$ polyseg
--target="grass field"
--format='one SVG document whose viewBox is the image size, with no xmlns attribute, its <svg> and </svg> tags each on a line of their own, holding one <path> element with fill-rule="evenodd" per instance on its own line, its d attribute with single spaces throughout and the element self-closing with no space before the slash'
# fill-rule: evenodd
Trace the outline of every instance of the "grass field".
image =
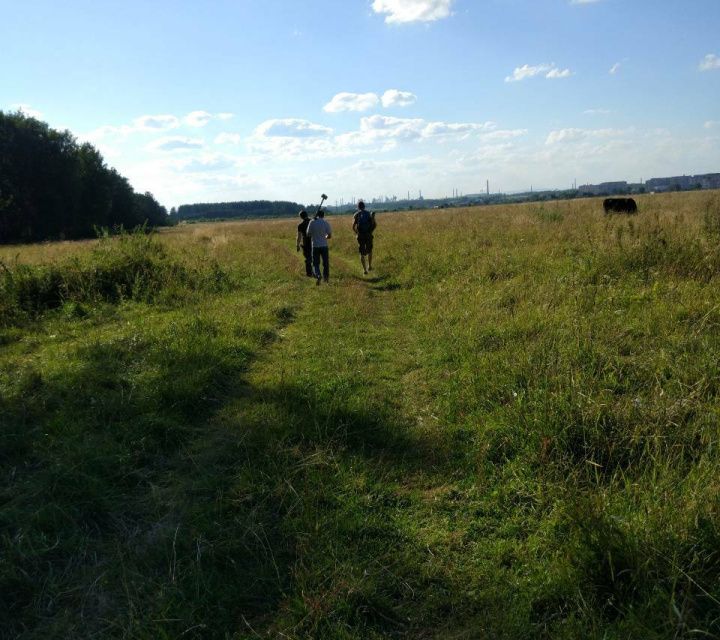
<svg viewBox="0 0 720 640">
<path fill-rule="evenodd" d="M 0 562 L 0 638 L 329 638 L 333 639 L 720 638 L 720 193 L 696 192 L 641 197 L 638 217 L 604 217 L 598 200 L 377 215 L 375 271 L 362 277 L 349 217 L 331 217 L 331 283 L 318 287 L 304 275 L 292 220 L 180 226 L 152 236 L 0 249 Z"/>
</svg>

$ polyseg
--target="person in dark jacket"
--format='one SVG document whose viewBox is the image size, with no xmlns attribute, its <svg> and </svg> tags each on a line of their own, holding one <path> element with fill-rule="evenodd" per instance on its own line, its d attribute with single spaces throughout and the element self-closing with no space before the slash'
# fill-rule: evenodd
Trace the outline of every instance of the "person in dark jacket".
<svg viewBox="0 0 720 640">
<path fill-rule="evenodd" d="M 300 210 L 299 215 L 302 219 L 297 228 L 296 249 L 298 252 L 302 249 L 304 257 L 306 273 L 306 276 L 313 277 L 312 254 L 312 244 L 311 239 L 307 234 L 307 229 L 310 222 L 310 218 L 305 210 Z"/>
<path fill-rule="evenodd" d="M 375 216 L 366 210 L 364 201 L 358 200 L 358 209 L 354 215 L 352 228 L 357 237 L 361 262 L 365 274 L 372 270 L 373 233 L 376 228 Z"/>
</svg>

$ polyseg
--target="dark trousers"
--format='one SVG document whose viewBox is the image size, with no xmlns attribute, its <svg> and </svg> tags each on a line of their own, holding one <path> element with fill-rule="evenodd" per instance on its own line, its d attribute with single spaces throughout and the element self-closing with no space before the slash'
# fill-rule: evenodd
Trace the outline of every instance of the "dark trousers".
<svg viewBox="0 0 720 640">
<path fill-rule="evenodd" d="M 307 276 L 313 276 L 312 261 L 312 245 L 308 243 L 309 244 L 303 244 L 302 249 L 304 257 L 306 273 Z"/>
<path fill-rule="evenodd" d="M 314 271 L 316 278 L 320 278 L 320 261 L 322 256 L 323 267 L 323 271 L 322 275 L 325 280 L 329 280 L 329 251 L 328 247 L 313 247 L 312 252 Z"/>
</svg>

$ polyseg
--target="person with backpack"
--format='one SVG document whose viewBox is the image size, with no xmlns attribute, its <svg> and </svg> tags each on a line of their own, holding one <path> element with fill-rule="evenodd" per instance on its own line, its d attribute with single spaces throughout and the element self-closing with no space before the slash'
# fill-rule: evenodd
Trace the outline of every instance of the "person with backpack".
<svg viewBox="0 0 720 640">
<path fill-rule="evenodd" d="M 310 218 L 305 210 L 301 210 L 299 213 L 301 220 L 297 227 L 296 249 L 299 253 L 301 247 L 303 252 L 305 264 L 306 276 L 313 277 L 314 275 L 312 267 L 312 243 L 310 238 L 307 233 L 307 229 L 310 222 Z"/>
<path fill-rule="evenodd" d="M 323 266 L 323 272 L 322 276 L 326 283 L 329 281 L 329 252 L 328 241 L 332 236 L 332 232 L 330 224 L 324 220 L 324 212 L 320 208 L 315 217 L 309 224 L 307 228 L 307 235 L 311 239 L 312 247 L 312 254 L 314 273 L 316 280 L 316 285 L 320 285 L 321 278 L 320 271 L 320 261 L 322 258 Z"/>
<path fill-rule="evenodd" d="M 375 216 L 366 210 L 364 201 L 358 200 L 358 209 L 353 218 L 353 224 L 352 228 L 357 237 L 361 262 L 365 274 L 372 270 L 373 233 L 376 227 Z"/>
</svg>

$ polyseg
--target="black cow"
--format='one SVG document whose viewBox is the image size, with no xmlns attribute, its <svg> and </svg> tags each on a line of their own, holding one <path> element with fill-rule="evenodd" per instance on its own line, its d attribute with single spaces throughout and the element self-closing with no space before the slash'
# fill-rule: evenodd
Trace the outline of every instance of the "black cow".
<svg viewBox="0 0 720 640">
<path fill-rule="evenodd" d="M 603 203 L 603 206 L 605 214 L 614 213 L 624 213 L 633 214 L 637 213 L 637 204 L 633 198 L 606 198 Z"/>
</svg>

